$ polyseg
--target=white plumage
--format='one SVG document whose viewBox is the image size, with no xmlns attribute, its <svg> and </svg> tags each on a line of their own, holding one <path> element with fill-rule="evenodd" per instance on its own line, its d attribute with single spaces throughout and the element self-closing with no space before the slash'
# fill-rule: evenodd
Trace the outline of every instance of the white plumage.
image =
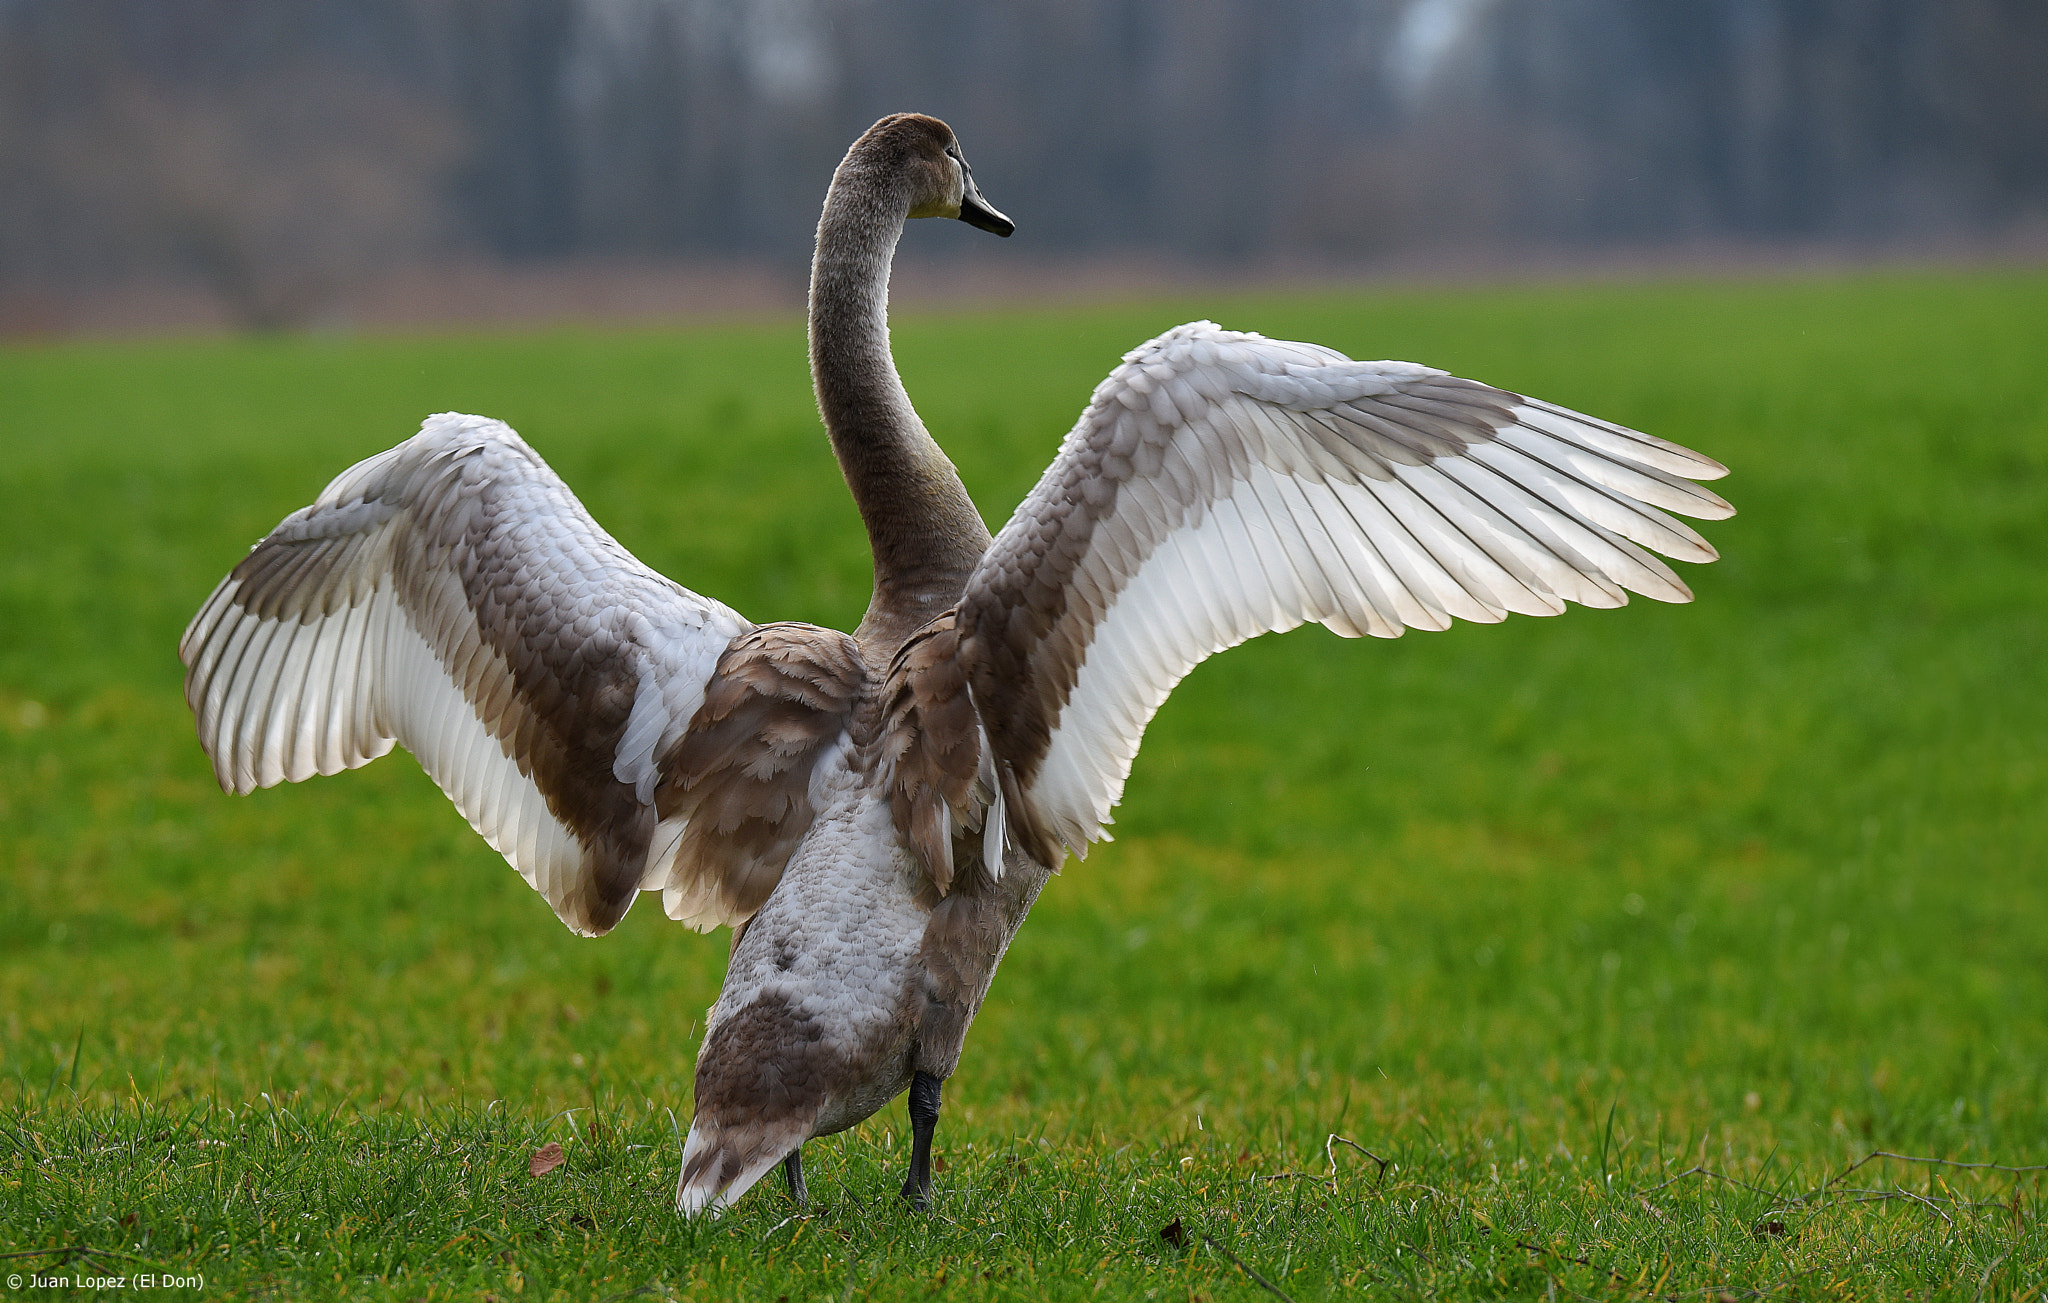
<svg viewBox="0 0 2048 1303">
<path fill-rule="evenodd" d="M 533 451 L 502 423 L 452 414 L 431 417 L 413 439 L 347 470 L 257 546 L 208 598 L 179 646 L 200 736 L 223 787 L 235 793 L 355 767 L 404 744 L 482 836 L 580 933 L 608 931 L 640 891 L 661 891 L 671 918 L 738 928 L 725 987 L 707 1025 L 678 1201 L 690 1213 L 727 1204 L 779 1162 L 801 1195 L 800 1144 L 858 1121 L 911 1085 L 915 1146 L 907 1196 L 923 1201 L 938 1097 L 1003 952 L 1052 868 L 1105 834 L 1147 725 L 1171 689 L 1201 660 L 1248 638 L 1314 621 L 1351 638 L 1624 603 L 1629 592 L 1680 602 L 1692 594 L 1657 554 L 1704 563 L 1714 549 L 1670 512 L 1715 520 L 1733 509 L 1693 481 L 1725 474 L 1719 464 L 1651 436 L 1407 362 L 1356 362 L 1329 349 L 1190 323 L 1133 350 L 1100 386 L 1038 485 L 992 541 L 951 466 L 915 416 L 887 353 L 888 261 L 908 214 L 957 216 L 1003 235 L 1010 224 L 982 200 L 948 127 L 899 114 L 856 141 L 828 196 L 813 275 L 812 356 L 821 409 L 876 554 L 875 600 L 854 636 L 796 624 L 757 625 L 645 568 L 605 533 Z"/>
<path fill-rule="evenodd" d="M 1647 548 L 1697 563 L 1715 559 L 1713 548 L 1666 509 L 1714 519 L 1732 514 L 1727 502 L 1688 480 L 1726 474 L 1718 464 L 1658 439 L 1405 362 L 1356 362 L 1327 349 L 1228 331 L 1203 321 L 1179 327 L 1131 353 L 1102 386 L 1049 469 L 968 582 L 966 607 L 993 626 L 1007 604 L 1031 600 L 1047 531 L 1083 519 L 1088 532 L 1063 588 L 1082 602 L 1063 611 L 1077 653 L 1062 653 L 1050 639 L 1027 655 L 1073 676 L 1028 795 L 1052 834 L 1077 854 L 1105 831 L 1147 724 L 1172 688 L 1203 658 L 1257 635 L 1317 620 L 1341 635 L 1396 637 L 1409 628 L 1443 630 L 1455 619 L 1495 623 L 1509 613 L 1559 614 L 1567 601 L 1617 607 L 1631 590 L 1665 601 L 1690 601 L 1691 591 Z"/>
<path fill-rule="evenodd" d="M 427 420 L 416 437 L 341 474 L 307 508 L 289 517 L 211 596 L 180 642 L 200 734 L 223 788 L 239 793 L 359 766 L 403 743 L 477 831 L 578 931 L 597 931 L 579 905 L 586 848 L 535 782 L 534 675 L 523 691 L 503 647 L 533 651 L 564 641 L 589 663 L 634 680 L 632 714 L 610 764 L 643 804 L 652 804 L 656 749 L 680 736 L 699 706 L 719 654 L 748 624 L 724 606 L 690 593 L 641 565 L 600 529 L 534 452 L 501 422 L 447 413 Z M 557 689 L 574 696 L 587 688 L 564 676 Z M 660 880 L 663 866 L 649 863 L 640 874 Z"/>
</svg>

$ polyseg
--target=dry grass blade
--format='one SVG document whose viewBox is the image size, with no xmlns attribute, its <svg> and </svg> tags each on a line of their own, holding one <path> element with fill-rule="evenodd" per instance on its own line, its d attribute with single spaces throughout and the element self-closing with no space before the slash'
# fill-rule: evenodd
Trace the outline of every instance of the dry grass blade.
<svg viewBox="0 0 2048 1303">
<path fill-rule="evenodd" d="M 1363 1154 L 1378 1165 L 1378 1177 L 1375 1184 L 1376 1190 L 1383 1185 L 1390 1167 L 1390 1160 L 1381 1157 L 1349 1138 L 1332 1133 L 1327 1137 L 1325 1149 L 1331 1168 L 1330 1178 L 1334 1186 L 1337 1173 L 1337 1164 L 1334 1153 L 1334 1145 L 1341 1143 Z"/>
<path fill-rule="evenodd" d="M 1955 1224 L 1952 1218 L 1933 1200 L 1913 1192 L 1895 1188 L 1844 1201 L 1849 1204 L 1880 1202 L 1901 1198 L 1922 1205 L 1939 1217 L 1952 1229 Z"/>
<path fill-rule="evenodd" d="M 1374 1188 L 1376 1192 L 1383 1185 L 1390 1167 L 1390 1160 L 1384 1159 L 1345 1137 L 1332 1133 L 1327 1137 L 1325 1149 L 1330 1163 L 1330 1170 L 1327 1176 L 1293 1170 L 1260 1175 L 1252 1179 L 1263 1181 L 1276 1181 L 1294 1179 L 1329 1180 L 1333 1192 L 1336 1187 L 1339 1172 L 1333 1146 L 1340 1143 L 1350 1146 L 1374 1161 L 1378 1166 L 1378 1176 Z"/>
<path fill-rule="evenodd" d="M 1593 1262 L 1585 1257 L 1566 1254 L 1558 1250 L 1535 1244 L 1519 1238 L 1514 1242 L 1517 1247 L 1546 1256 L 1553 1257 L 1587 1267 L 1606 1274 L 1617 1283 L 1627 1283 L 1629 1278 L 1612 1269 Z"/>
<path fill-rule="evenodd" d="M 770 1228 L 759 1237 L 758 1243 L 764 1244 L 773 1236 L 785 1227 L 795 1223 L 801 1228 L 801 1224 L 809 1220 L 812 1214 L 800 1212 L 785 1217 Z"/>
<path fill-rule="evenodd" d="M 1977 1170 L 1987 1170 L 2018 1174 L 2048 1171 L 2048 1164 L 2013 1166 L 1994 1163 L 1976 1163 L 1901 1154 L 1889 1151 L 1878 1150 L 1857 1161 L 1830 1180 L 1829 1184 L 1842 1180 L 1859 1168 L 1873 1161 L 1885 1160 Z"/>
<path fill-rule="evenodd" d="M 1251 1281 L 1263 1289 L 1288 1303 L 1295 1303 L 1291 1296 L 1266 1279 L 1231 1251 L 1205 1232 L 1199 1236 L 1204 1243 L 1222 1255 L 1246 1274 Z"/>
<path fill-rule="evenodd" d="M 1982 1300 L 1995 1271 L 2011 1256 L 2009 1253 L 1999 1255 L 1988 1263 L 1980 1277 L 1977 1290 L 1973 1298 L 1973 1303 L 1978 1303 Z"/>
<path fill-rule="evenodd" d="M 1896 1186 L 1885 1188 L 1842 1187 L 1838 1184 L 1853 1172 L 1874 1161 L 1887 1160 L 1971 1170 L 2023 1174 L 2048 1171 L 2048 1165 L 2010 1165 L 1994 1163 L 1977 1163 L 1909 1155 L 1878 1149 L 1829 1178 L 1813 1193 L 1782 1200 L 1785 1207 L 1816 1213 L 1831 1205 L 1845 1206 L 1902 1199 L 1925 1207 L 1953 1230 L 1956 1222 L 1941 1205 L 1945 1203 L 1973 1211 L 1980 1208 L 2008 1209 L 2007 1203 L 1957 1198 L 1941 1200 Z M 1634 1191 L 1639 1198 L 1696 1175 L 1711 1178 L 1777 1199 L 1781 1194 L 1697 1164 L 1659 1183 Z"/>
<path fill-rule="evenodd" d="M 140 1262 L 149 1260 L 130 1254 L 80 1245 L 71 1245 L 0 1253 L 0 1260 L 7 1260 L 54 1255 L 117 1258 Z"/>
<path fill-rule="evenodd" d="M 1694 1175 L 1701 1175 L 1775 1198 L 1779 1193 L 1730 1176 L 1710 1168 L 1696 1165 L 1657 1184 L 1634 1191 L 1636 1195 L 1641 1196 L 1658 1191 Z"/>
</svg>

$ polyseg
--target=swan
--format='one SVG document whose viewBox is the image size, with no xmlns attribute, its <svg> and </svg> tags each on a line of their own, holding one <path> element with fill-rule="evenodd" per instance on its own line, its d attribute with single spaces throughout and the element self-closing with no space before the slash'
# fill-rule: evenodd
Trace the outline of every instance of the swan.
<svg viewBox="0 0 2048 1303">
<path fill-rule="evenodd" d="M 676 1200 L 683 1214 L 716 1213 L 778 1165 L 801 1202 L 803 1143 L 857 1124 L 908 1089 L 913 1148 L 903 1196 L 924 1208 L 941 1093 L 1000 960 L 1051 871 L 1104 837 L 1147 723 L 1175 684 L 1201 659 L 1257 635 L 1315 621 L 1348 638 L 1626 603 L 1628 592 L 1680 603 L 1692 593 L 1655 555 L 1706 563 L 1716 551 L 1671 512 L 1718 520 L 1734 509 L 1698 484 L 1726 468 L 1680 446 L 1547 403 L 1406 362 L 1357 362 L 1329 349 L 1191 322 L 1139 346 L 1100 384 L 1045 475 L 994 538 L 910 402 L 891 359 L 886 315 L 891 259 L 908 218 L 949 217 L 1006 237 L 1013 223 L 983 198 L 951 128 L 927 115 L 887 116 L 855 141 L 833 175 L 817 232 L 809 310 L 810 356 L 820 414 L 873 546 L 873 599 L 852 635 L 798 622 L 755 623 L 645 567 L 601 529 L 541 458 L 502 422 L 435 414 L 408 440 L 347 470 L 252 549 L 213 591 L 180 640 L 186 695 L 221 787 L 235 794 L 357 767 L 403 743 L 475 828 L 579 935 L 606 933 L 642 892 L 660 892 L 667 916 L 698 929 L 732 928 L 730 966 L 702 1038 Z"/>
</svg>

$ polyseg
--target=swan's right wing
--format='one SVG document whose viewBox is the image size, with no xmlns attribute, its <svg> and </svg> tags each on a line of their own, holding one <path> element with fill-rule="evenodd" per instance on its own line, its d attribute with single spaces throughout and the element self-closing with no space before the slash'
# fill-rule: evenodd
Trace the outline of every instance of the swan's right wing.
<svg viewBox="0 0 2048 1303">
<path fill-rule="evenodd" d="M 1674 602 L 1692 594 L 1649 549 L 1694 562 L 1714 560 L 1714 549 L 1666 511 L 1719 519 L 1734 509 L 1690 480 L 1720 477 L 1726 468 L 1674 444 L 1409 362 L 1356 362 L 1328 349 L 1221 330 L 1206 321 L 1177 328 L 1131 353 L 1101 386 L 1049 470 L 993 543 L 968 585 L 958 617 L 961 660 L 997 765 L 997 792 L 1027 850 L 1048 867 L 1103 835 L 1146 726 L 1172 687 L 1203 658 L 1259 634 L 1317 620 L 1342 635 L 1397 636 L 1406 628 L 1444 629 L 1453 617 L 1492 622 L 1510 613 L 1559 614 L 1568 600 L 1602 608 L 1624 604 L 1627 590 Z"/>
<path fill-rule="evenodd" d="M 403 743 L 486 840 L 581 934 L 608 931 L 641 889 L 666 889 L 672 914 L 703 927 L 746 917 L 782 871 L 731 843 L 731 832 L 771 857 L 808 823 L 808 765 L 845 730 L 844 651 L 827 640 L 792 672 L 754 672 L 757 658 L 779 664 L 802 635 L 768 636 L 727 608 L 652 572 L 603 531 L 535 452 L 500 422 L 450 414 L 430 418 L 417 436 L 340 474 L 312 505 L 288 517 L 220 583 L 180 640 L 188 701 L 222 787 L 237 793 L 359 766 Z M 754 755 L 748 727 L 776 726 L 771 756 Z M 774 814 L 772 837 L 761 828 L 749 811 Z"/>
</svg>

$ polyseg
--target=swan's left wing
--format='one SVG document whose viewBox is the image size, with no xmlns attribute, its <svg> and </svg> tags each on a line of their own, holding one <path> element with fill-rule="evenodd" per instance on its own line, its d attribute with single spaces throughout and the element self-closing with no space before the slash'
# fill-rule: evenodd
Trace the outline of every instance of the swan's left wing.
<svg viewBox="0 0 2048 1303">
<path fill-rule="evenodd" d="M 415 437 L 340 474 L 311 506 L 290 515 L 217 586 L 179 645 L 200 737 L 223 787 L 237 793 L 360 766 L 404 744 L 473 825 L 578 933 L 598 934 L 616 925 L 640 890 L 663 890 L 669 915 L 701 928 L 745 921 L 768 896 L 811 818 L 810 774 L 844 735 L 851 704 L 867 675 L 850 638 L 804 625 L 753 626 L 733 611 L 650 570 L 604 532 L 540 456 L 503 423 L 451 413 L 430 418 Z"/>
<path fill-rule="evenodd" d="M 1398 636 L 1405 628 L 1444 629 L 1454 617 L 1493 623 L 1509 613 L 1559 614 L 1567 600 L 1601 608 L 1625 604 L 1627 590 L 1678 603 L 1692 594 L 1649 549 L 1696 563 L 1716 558 L 1705 539 L 1666 512 L 1721 519 L 1734 509 L 1691 480 L 1718 478 L 1726 468 L 1674 444 L 1409 362 L 1357 362 L 1325 348 L 1227 331 L 1204 321 L 1180 327 L 1132 352 L 1099 388 L 1051 467 L 997 538 L 969 582 L 958 617 L 961 660 L 997 765 L 997 796 L 1027 851 L 1046 865 L 1104 835 L 1146 726 L 1173 686 L 1203 658 L 1259 634 L 1317 620 L 1342 635 Z"/>
</svg>

